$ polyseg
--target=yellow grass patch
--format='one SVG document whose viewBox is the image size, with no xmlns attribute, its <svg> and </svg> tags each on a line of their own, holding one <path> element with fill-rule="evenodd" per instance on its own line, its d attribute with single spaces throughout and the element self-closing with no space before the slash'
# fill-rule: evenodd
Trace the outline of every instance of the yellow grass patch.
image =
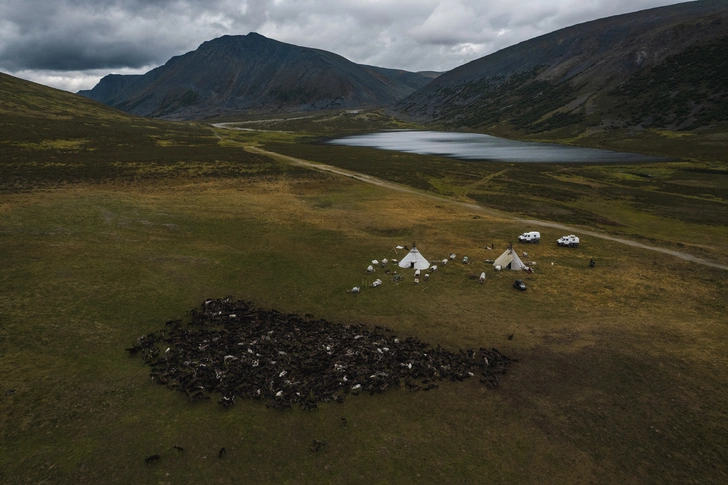
<svg viewBox="0 0 728 485">
<path fill-rule="evenodd" d="M 685 131 L 677 131 L 661 129 L 650 129 L 649 131 L 654 133 L 662 137 L 669 138 L 687 138 L 694 137 L 697 135 L 693 132 Z"/>
<path fill-rule="evenodd" d="M 41 150 L 76 150 L 82 148 L 85 144 L 89 143 L 89 140 L 83 139 L 57 139 L 55 140 L 45 140 L 35 143 L 27 143 L 17 144 L 18 146 L 22 146 L 30 149 Z"/>
</svg>

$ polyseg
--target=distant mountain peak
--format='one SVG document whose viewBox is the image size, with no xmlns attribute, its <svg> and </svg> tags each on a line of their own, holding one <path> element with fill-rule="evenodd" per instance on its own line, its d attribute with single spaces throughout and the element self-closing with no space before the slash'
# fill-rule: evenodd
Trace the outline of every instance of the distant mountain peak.
<svg viewBox="0 0 728 485">
<path fill-rule="evenodd" d="M 234 112 L 304 111 L 322 109 L 355 108 L 391 105 L 430 81 L 431 77 L 401 71 L 358 65 L 334 53 L 280 42 L 251 31 L 248 35 L 225 35 L 202 43 L 196 50 L 170 59 L 166 64 L 140 76 L 106 76 L 91 90 L 78 93 L 125 111 L 138 115 L 171 119 L 186 119 L 203 118 Z"/>
</svg>

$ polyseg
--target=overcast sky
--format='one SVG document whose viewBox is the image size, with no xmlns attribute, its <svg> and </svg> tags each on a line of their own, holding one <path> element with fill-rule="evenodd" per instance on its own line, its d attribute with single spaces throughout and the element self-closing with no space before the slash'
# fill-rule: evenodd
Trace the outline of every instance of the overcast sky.
<svg viewBox="0 0 728 485">
<path fill-rule="evenodd" d="M 93 87 L 102 76 L 111 73 L 143 73 L 166 62 L 169 58 L 195 49 L 203 42 L 226 34 L 243 35 L 252 31 L 280 41 L 332 51 L 358 63 L 415 71 L 426 70 L 445 71 L 513 44 L 578 23 L 603 17 L 682 2 L 673 0 L 0 0 L 0 71 L 72 92 Z"/>
</svg>

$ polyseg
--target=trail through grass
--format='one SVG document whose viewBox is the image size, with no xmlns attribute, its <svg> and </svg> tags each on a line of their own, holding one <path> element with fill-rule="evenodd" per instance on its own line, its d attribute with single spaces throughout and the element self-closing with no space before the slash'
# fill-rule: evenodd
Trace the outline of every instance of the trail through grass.
<svg viewBox="0 0 728 485">
<path fill-rule="evenodd" d="M 425 197 L 429 197 L 444 203 L 458 205 L 477 212 L 481 212 L 506 218 L 511 218 L 516 221 L 530 226 L 555 228 L 568 232 L 577 232 L 590 236 L 605 239 L 623 244 L 648 250 L 661 252 L 691 262 L 724 270 L 728 270 L 728 265 L 722 264 L 682 252 L 648 245 L 627 239 L 611 236 L 601 233 L 556 223 L 531 219 L 523 219 L 510 216 L 502 212 L 490 210 L 479 205 L 450 200 L 444 197 L 431 195 L 412 188 L 392 183 L 370 176 L 337 168 L 319 163 L 314 163 L 304 160 L 268 151 L 252 146 L 244 147 L 249 152 L 270 156 L 273 158 L 320 171 L 339 174 L 353 179 L 393 190 L 419 194 Z"/>
</svg>

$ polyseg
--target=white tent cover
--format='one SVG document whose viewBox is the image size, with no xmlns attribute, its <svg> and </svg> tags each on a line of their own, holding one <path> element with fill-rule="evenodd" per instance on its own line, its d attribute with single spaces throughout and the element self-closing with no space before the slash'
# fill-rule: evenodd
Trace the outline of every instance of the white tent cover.
<svg viewBox="0 0 728 485">
<path fill-rule="evenodd" d="M 504 269 L 510 265 L 511 270 L 522 270 L 526 269 L 526 266 L 511 248 L 505 250 L 503 254 L 494 261 L 493 266 L 500 266 Z"/>
<path fill-rule="evenodd" d="M 514 250 L 513 253 L 513 259 L 511 262 L 511 270 L 525 270 L 527 267 L 521 260 L 518 256 Z"/>
<path fill-rule="evenodd" d="M 410 251 L 399 263 L 399 267 L 404 268 L 409 268 L 414 267 L 415 269 L 424 270 L 428 269 L 430 267 L 430 263 L 425 259 L 417 249 L 418 248 L 413 247 Z M 414 263 L 414 266 L 411 264 Z"/>
</svg>

